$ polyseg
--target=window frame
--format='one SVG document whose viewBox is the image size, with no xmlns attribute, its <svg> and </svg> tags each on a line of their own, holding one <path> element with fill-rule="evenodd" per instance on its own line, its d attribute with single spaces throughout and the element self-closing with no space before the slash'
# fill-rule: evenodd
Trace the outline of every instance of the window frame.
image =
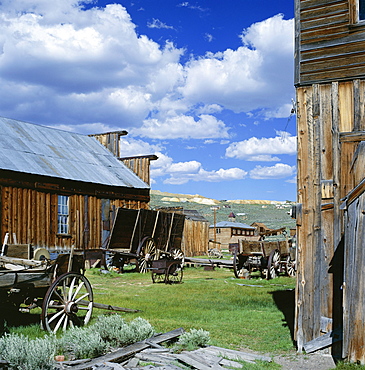
<svg viewBox="0 0 365 370">
<path fill-rule="evenodd" d="M 70 211 L 69 213 L 70 208 L 69 205 L 70 201 L 70 197 L 66 195 L 58 195 L 57 200 L 57 234 L 62 235 L 69 235 L 69 229 Z"/>
</svg>

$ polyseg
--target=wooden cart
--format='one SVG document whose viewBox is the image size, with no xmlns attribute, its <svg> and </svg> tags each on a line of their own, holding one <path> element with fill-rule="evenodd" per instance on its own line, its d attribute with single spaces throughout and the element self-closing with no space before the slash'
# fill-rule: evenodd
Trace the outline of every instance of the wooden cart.
<svg viewBox="0 0 365 370">
<path fill-rule="evenodd" d="M 2 312 L 10 312 L 17 310 L 24 312 L 28 312 L 32 309 L 40 308 L 42 325 L 44 329 L 53 332 L 60 330 L 65 330 L 70 327 L 87 325 L 91 317 L 93 306 L 93 294 L 91 285 L 83 273 L 83 256 L 72 253 L 59 255 L 56 260 L 43 259 L 39 260 L 10 257 L 4 255 L 0 255 L 0 299 L 2 307 Z"/>
<path fill-rule="evenodd" d="M 184 255 L 180 248 L 181 244 L 185 218 L 183 214 L 141 209 L 137 210 L 131 209 L 119 208 L 116 215 L 109 240 L 106 250 L 111 256 L 111 265 L 123 270 L 124 265 L 134 261 L 139 272 L 144 273 L 148 271 L 152 266 L 152 261 L 168 258 L 174 260 L 178 260 L 181 265 L 184 260 Z"/>
<path fill-rule="evenodd" d="M 253 271 L 260 271 L 262 277 L 269 279 L 275 278 L 281 273 L 285 273 L 289 276 L 295 276 L 296 269 L 295 260 L 295 252 L 291 246 L 290 242 L 286 240 L 278 241 L 256 241 L 240 240 L 238 244 L 231 245 L 231 250 L 233 254 L 233 263 L 234 273 L 237 278 L 248 278 Z"/>
<path fill-rule="evenodd" d="M 151 275 L 153 283 L 157 283 L 174 284 L 181 283 L 183 276 L 183 266 L 181 261 L 175 259 L 169 258 L 163 258 L 158 260 L 152 261 L 152 266 L 148 269 L 151 271 Z"/>
</svg>

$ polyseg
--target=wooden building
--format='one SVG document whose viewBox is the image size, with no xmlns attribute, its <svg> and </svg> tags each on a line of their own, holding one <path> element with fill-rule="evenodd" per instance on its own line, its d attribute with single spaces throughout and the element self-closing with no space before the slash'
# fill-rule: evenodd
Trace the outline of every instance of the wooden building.
<svg viewBox="0 0 365 370">
<path fill-rule="evenodd" d="M 298 263 L 298 276 L 296 294 L 296 313 L 295 330 L 298 350 L 328 347 L 334 356 L 365 364 L 365 252 L 364 224 L 365 102 L 365 0 L 295 0 L 295 36 L 296 40 L 295 63 L 296 70 L 295 79 L 297 103 L 298 169 L 297 243 Z"/>
<path fill-rule="evenodd" d="M 185 217 L 183 233 L 182 238 L 181 249 L 185 256 L 189 257 L 205 255 L 208 249 L 209 241 L 209 221 L 204 217 L 196 210 L 187 210 L 182 207 L 164 207 L 156 209 L 165 212 L 171 212 L 183 214 Z"/>
<path fill-rule="evenodd" d="M 209 225 L 209 240 L 215 244 L 219 244 L 221 249 L 229 250 L 229 244 L 237 244 L 240 239 L 255 241 L 259 240 L 259 237 L 255 234 L 256 228 L 243 223 L 227 221 L 222 221 L 215 224 Z"/>
<path fill-rule="evenodd" d="M 117 207 L 132 208 L 148 208 L 150 187 L 93 137 L 91 137 L 0 117 L 0 145 L 1 149 L 0 160 L 0 234 L 3 239 L 7 232 L 10 236 L 9 243 L 30 244 L 35 248 L 42 247 L 51 250 L 68 250 L 73 246 L 77 249 L 93 249 L 100 248 L 109 236 L 113 213 Z"/>
</svg>

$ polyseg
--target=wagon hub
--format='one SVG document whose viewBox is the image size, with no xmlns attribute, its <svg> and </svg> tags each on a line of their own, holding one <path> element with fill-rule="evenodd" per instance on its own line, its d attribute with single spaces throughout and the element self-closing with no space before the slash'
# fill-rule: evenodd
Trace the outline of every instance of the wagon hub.
<svg viewBox="0 0 365 370">
<path fill-rule="evenodd" d="M 70 302 L 67 302 L 65 308 L 65 312 L 68 314 L 74 314 L 78 312 L 78 307 L 76 303 L 72 301 L 68 301 Z"/>
<path fill-rule="evenodd" d="M 151 256 L 152 258 L 151 254 L 147 253 L 146 252 L 145 259 L 147 261 L 151 260 Z"/>
</svg>

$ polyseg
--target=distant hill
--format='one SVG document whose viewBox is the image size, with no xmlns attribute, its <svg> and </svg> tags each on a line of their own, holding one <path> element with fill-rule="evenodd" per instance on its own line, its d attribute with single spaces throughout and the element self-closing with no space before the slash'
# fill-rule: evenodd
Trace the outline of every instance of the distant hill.
<svg viewBox="0 0 365 370">
<path fill-rule="evenodd" d="M 212 206 L 217 206 L 220 208 L 216 212 L 216 222 L 228 221 L 228 216 L 232 211 L 236 216 L 235 221 L 250 224 L 254 222 L 261 222 L 270 228 L 277 228 L 286 227 L 290 228 L 295 227 L 295 221 L 288 214 L 293 202 L 286 202 L 262 200 L 217 200 L 198 195 L 179 194 L 162 192 L 157 190 L 151 190 L 151 208 L 170 207 L 182 207 L 185 209 L 196 210 L 213 224 L 213 213 Z"/>
</svg>

